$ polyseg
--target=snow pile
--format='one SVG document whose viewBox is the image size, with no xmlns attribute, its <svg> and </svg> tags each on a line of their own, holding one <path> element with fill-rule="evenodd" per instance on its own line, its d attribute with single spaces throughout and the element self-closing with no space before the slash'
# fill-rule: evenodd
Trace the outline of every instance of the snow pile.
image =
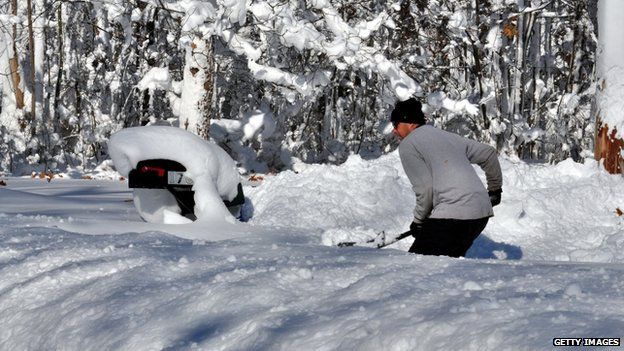
<svg viewBox="0 0 624 351">
<path fill-rule="evenodd" d="M 624 262 L 624 218 L 617 213 L 624 208 L 624 179 L 620 176 L 609 175 L 592 159 L 586 159 L 584 164 L 575 163 L 569 158 L 555 166 L 505 162 L 501 164 L 504 176 L 503 203 L 495 209 L 495 216 L 491 221 L 486 231 L 488 237 L 495 241 L 502 241 L 516 245 L 522 250 L 524 258 L 543 260 L 607 262 Z"/>
<path fill-rule="evenodd" d="M 342 166 L 322 165 L 301 165 L 297 173 L 290 171 L 282 172 L 273 177 L 268 177 L 260 187 L 248 189 L 249 196 L 253 198 L 254 214 L 252 222 L 264 225 L 301 228 L 319 232 L 344 228 L 352 233 L 356 227 L 369 228 L 375 231 L 388 230 L 395 231 L 400 230 L 409 225 L 415 197 L 410 190 L 409 182 L 403 172 L 397 152 L 371 161 L 366 161 L 357 156 L 351 156 Z M 300 211 L 293 211 L 298 206 L 305 208 Z"/>
<path fill-rule="evenodd" d="M 109 143 L 109 152 L 117 170 L 126 177 L 139 161 L 154 159 L 167 159 L 179 162 L 186 167 L 186 176 L 194 180 L 193 189 L 195 193 L 195 214 L 199 221 L 220 223 L 225 221 L 233 223 L 234 219 L 223 203 L 223 199 L 232 200 L 237 194 L 237 189 L 240 179 L 235 163 L 225 151 L 210 141 L 206 141 L 191 133 L 179 128 L 160 126 L 151 126 L 125 129 L 111 136 Z M 186 219 L 179 215 L 180 210 L 173 195 L 164 189 L 135 189 L 134 200 L 143 217 L 150 222 L 185 223 Z"/>
<path fill-rule="evenodd" d="M 624 239 L 623 218 L 617 214 L 617 209 L 624 210 L 624 190 L 622 177 L 607 174 L 594 160 L 588 159 L 582 164 L 567 160 L 555 166 L 514 162 L 504 159 L 500 161 L 504 177 L 502 203 L 494 209 L 495 215 L 490 221 L 484 233 L 468 253 L 469 257 L 512 259 L 524 258 L 540 260 L 608 262 L 624 262 Z M 253 199 L 255 211 L 252 223 L 265 225 L 303 228 L 320 234 L 324 244 L 331 245 L 341 241 L 356 241 L 371 238 L 378 232 L 401 233 L 409 229 L 415 199 L 401 166 L 398 154 L 393 153 L 368 162 L 354 155 L 342 166 L 309 165 L 296 172 L 284 172 L 267 179 L 261 187 L 247 190 L 247 194 Z M 409 238 L 391 246 L 404 250 L 408 249 L 413 239 Z M 475 166 L 484 183 L 484 174 Z M 299 211 L 292 211 L 298 206 L 305 206 Z"/>
</svg>

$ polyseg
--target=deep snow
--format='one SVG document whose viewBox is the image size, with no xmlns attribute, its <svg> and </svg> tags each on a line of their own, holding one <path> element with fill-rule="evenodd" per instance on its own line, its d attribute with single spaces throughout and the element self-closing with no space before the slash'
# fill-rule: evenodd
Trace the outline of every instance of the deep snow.
<svg viewBox="0 0 624 351">
<path fill-rule="evenodd" d="M 7 178 L 0 194 L 0 349 L 103 349 L 350 350 L 431 350 L 435 349 L 512 350 L 550 349 L 553 337 L 622 337 L 624 328 L 624 218 L 617 213 L 624 208 L 624 178 L 606 174 L 591 159 L 580 165 L 567 160 L 557 165 L 529 164 L 501 160 L 504 176 L 503 200 L 481 238 L 472 246 L 467 260 L 406 254 L 409 238 L 385 250 L 329 246 L 343 239 L 365 238 L 380 230 L 395 232 L 407 230 L 414 200 L 396 152 L 369 162 L 353 156 L 343 166 L 299 165 L 298 170 L 267 177 L 258 187 L 244 186 L 253 207 L 252 221 L 211 232 L 197 223 L 181 225 L 150 224 L 140 221 L 125 181 L 52 179 Z"/>
</svg>

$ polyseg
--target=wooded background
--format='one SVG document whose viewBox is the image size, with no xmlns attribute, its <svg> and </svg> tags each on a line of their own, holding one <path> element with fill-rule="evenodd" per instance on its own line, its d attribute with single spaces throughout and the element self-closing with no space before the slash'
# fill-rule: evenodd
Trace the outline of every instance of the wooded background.
<svg viewBox="0 0 624 351">
<path fill-rule="evenodd" d="M 369 159 L 394 150 L 397 144 L 388 127 L 388 115 L 397 98 L 396 90 L 378 66 L 356 62 L 362 48 L 393 61 L 419 85 L 418 95 L 427 105 L 428 120 L 437 126 L 496 146 L 500 153 L 525 160 L 552 162 L 571 157 L 577 161 L 594 154 L 595 122 L 592 112 L 596 83 L 596 4 L 582 0 L 538 1 L 473 0 L 349 1 L 334 0 L 324 5 L 319 0 L 199 2 L 189 7 L 187 1 L 102 1 L 11 0 L 0 3 L 2 91 L 0 122 L 0 172 L 19 175 L 41 170 L 93 169 L 107 159 L 106 141 L 113 132 L 133 125 L 164 124 L 189 127 L 189 116 L 199 116 L 199 120 L 191 120 L 191 130 L 220 144 L 250 173 L 289 168 L 295 160 L 340 163 L 353 153 Z M 358 24 L 382 20 L 367 36 L 358 35 L 360 49 L 352 56 L 332 57 L 327 47 L 319 48 L 307 43 L 300 44 L 276 24 L 278 19 L 333 39 L 338 36 L 327 9 L 335 11 L 348 28 L 363 28 Z M 231 44 L 239 38 L 254 47 L 253 63 L 279 70 L 279 79 L 270 78 L 267 69 L 253 71 L 249 53 Z M 479 110 L 476 114 L 445 108 L 449 100 L 472 102 Z M 211 9 L 215 9 L 210 21 L 193 22 L 197 14 Z M 267 16 L 249 8 L 267 5 Z"/>
</svg>

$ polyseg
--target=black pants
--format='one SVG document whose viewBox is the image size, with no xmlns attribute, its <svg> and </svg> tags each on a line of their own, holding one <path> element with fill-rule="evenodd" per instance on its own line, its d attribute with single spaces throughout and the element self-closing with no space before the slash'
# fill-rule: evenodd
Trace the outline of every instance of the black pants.
<svg viewBox="0 0 624 351">
<path fill-rule="evenodd" d="M 486 226 L 489 218 L 485 218 L 468 220 L 446 219 L 427 219 L 423 224 L 422 232 L 415 235 L 415 240 L 409 251 L 413 253 L 428 255 L 444 255 L 452 257 L 457 257 L 464 256 L 474 241 Z"/>
</svg>

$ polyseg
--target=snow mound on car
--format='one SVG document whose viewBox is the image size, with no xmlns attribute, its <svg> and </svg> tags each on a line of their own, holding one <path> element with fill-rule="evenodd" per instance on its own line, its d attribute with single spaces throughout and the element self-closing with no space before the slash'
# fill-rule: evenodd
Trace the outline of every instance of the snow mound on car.
<svg viewBox="0 0 624 351">
<path fill-rule="evenodd" d="M 110 137 L 108 144 L 109 153 L 118 172 L 127 177 L 130 171 L 142 160 L 157 159 L 169 159 L 180 163 L 186 167 L 186 175 L 194 181 L 193 189 L 195 193 L 195 213 L 198 221 L 214 221 L 235 223 L 235 219 L 223 203 L 223 199 L 230 200 L 234 199 L 237 194 L 240 177 L 234 160 L 222 149 L 211 141 L 203 140 L 198 136 L 179 128 L 164 126 L 148 126 L 123 129 Z M 168 192 L 161 189 L 136 189 L 141 191 L 135 191 L 135 200 L 139 211 L 146 220 L 152 222 L 179 222 L 175 217 L 180 211 L 173 196 L 149 196 L 154 192 Z"/>
</svg>

